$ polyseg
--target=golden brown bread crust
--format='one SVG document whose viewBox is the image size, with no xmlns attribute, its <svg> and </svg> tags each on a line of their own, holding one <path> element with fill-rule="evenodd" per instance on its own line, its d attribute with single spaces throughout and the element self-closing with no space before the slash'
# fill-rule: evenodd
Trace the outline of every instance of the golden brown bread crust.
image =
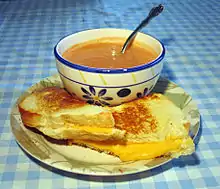
<svg viewBox="0 0 220 189">
<path fill-rule="evenodd" d="M 48 87 L 43 89 L 35 91 L 31 94 L 33 94 L 35 98 L 32 100 L 36 100 L 37 106 L 33 109 L 29 109 L 25 106 L 29 106 L 24 103 L 25 98 L 21 103 L 19 103 L 18 107 L 21 114 L 21 117 L 24 124 L 31 127 L 36 127 L 43 124 L 44 120 L 42 116 L 44 114 L 50 114 L 57 111 L 66 109 L 73 108 L 81 107 L 87 103 L 84 102 L 79 100 L 74 97 L 73 97 L 63 89 L 62 89 L 58 87 Z"/>
<path fill-rule="evenodd" d="M 21 114 L 22 119 L 25 124 L 32 127 L 45 125 L 44 126 L 48 125 L 48 122 L 52 122 L 51 127 L 56 127 L 56 124 L 65 125 L 69 124 L 73 124 L 77 126 L 91 126 L 110 127 L 114 127 L 114 120 L 112 115 L 110 111 L 102 107 L 98 107 L 94 105 L 87 104 L 86 102 L 80 100 L 75 97 L 71 96 L 68 92 L 61 88 L 55 87 L 48 87 L 41 90 L 34 91 L 32 94 L 23 99 L 19 104 L 19 110 Z"/>
<path fill-rule="evenodd" d="M 23 100 L 19 105 L 19 109 L 24 124 L 30 127 L 37 127 L 45 133 L 53 135 L 52 137 L 62 139 L 62 137 L 70 137 L 75 136 L 75 133 L 81 133 L 76 128 L 72 129 L 72 133 L 68 134 L 69 127 L 92 126 L 104 128 L 115 128 L 124 132 L 126 132 L 126 139 L 130 142 L 137 142 L 158 141 L 163 140 L 168 136 L 177 136 L 187 134 L 184 132 L 188 132 L 189 123 L 181 123 L 180 121 L 176 124 L 180 124 L 183 126 L 174 126 L 174 128 L 179 128 L 177 133 L 172 127 L 172 115 L 176 116 L 176 111 L 178 119 L 182 119 L 181 111 L 174 106 L 164 95 L 158 94 L 152 94 L 142 98 L 118 106 L 106 108 L 88 104 L 71 96 L 70 94 L 63 89 L 56 87 L 49 87 L 34 92 L 28 97 Z M 94 108 L 101 108 L 101 112 L 93 114 L 82 113 L 78 115 L 72 115 L 72 112 L 78 108 L 84 108 L 89 106 L 90 112 L 94 112 Z M 172 110 L 166 115 L 167 111 L 162 110 L 167 106 Z M 86 131 L 86 135 L 92 134 Z M 59 128 L 64 128 L 60 132 Z M 173 129 L 175 133 L 170 132 Z M 33 103 L 33 106 L 28 105 Z M 164 126 L 165 123 L 168 126 Z M 183 128 L 184 125 L 186 129 Z"/>
<path fill-rule="evenodd" d="M 85 102 L 80 100 L 75 97 L 71 96 L 67 91 L 58 87 L 48 87 L 41 90 L 35 91 L 34 93 L 38 101 L 38 106 L 39 106 L 38 110 L 41 111 L 46 111 L 49 113 L 55 112 L 60 110 L 74 108 L 78 108 L 83 106 L 87 103 Z"/>
<path fill-rule="evenodd" d="M 153 99 L 157 99 L 159 97 L 154 94 L 155 95 L 150 95 L 146 97 L 136 100 L 127 103 L 122 105 L 120 110 L 116 109 L 115 111 L 113 107 L 112 112 L 115 122 L 115 127 L 120 129 L 125 130 L 129 133 L 135 134 L 146 133 L 144 134 L 152 133 L 156 131 L 157 124 L 157 120 L 155 118 L 152 114 L 149 108 L 145 105 L 145 101 L 148 101 Z M 147 121 L 149 124 L 145 125 Z"/>
<path fill-rule="evenodd" d="M 139 99 L 114 107 L 110 107 L 110 111 L 112 112 L 115 122 L 115 127 L 122 130 L 126 130 L 126 137 L 127 141 L 137 143 L 147 142 L 154 141 L 162 141 L 168 137 L 175 138 L 188 136 L 189 128 L 191 124 L 183 119 L 183 115 L 180 109 L 175 106 L 168 98 L 163 95 L 158 93 L 154 93 Z"/>
<path fill-rule="evenodd" d="M 24 101 L 26 98 L 21 101 L 18 106 L 21 116 L 22 120 L 24 124 L 30 127 L 36 127 L 43 124 L 44 120 L 42 116 L 44 114 L 50 114 L 57 111 L 66 109 L 73 108 L 81 107 L 86 104 L 85 102 L 81 101 L 74 97 L 73 97 L 67 92 L 65 90 L 58 87 L 49 87 L 39 90 L 35 91 L 31 94 L 33 94 L 35 98 L 32 100 L 36 100 L 37 106 L 33 109 L 29 109 Z"/>
</svg>

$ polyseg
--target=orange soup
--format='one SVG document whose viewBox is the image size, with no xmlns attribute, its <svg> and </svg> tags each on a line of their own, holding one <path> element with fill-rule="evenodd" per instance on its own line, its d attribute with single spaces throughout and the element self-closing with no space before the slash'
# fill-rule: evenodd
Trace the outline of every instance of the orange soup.
<svg viewBox="0 0 220 189">
<path fill-rule="evenodd" d="M 154 50 L 145 44 L 141 43 L 133 42 L 126 50 L 124 54 L 121 54 L 120 52 L 124 43 L 126 39 L 122 38 L 103 38 L 95 40 L 75 45 L 68 49 L 63 53 L 63 58 L 75 64 L 98 68 L 128 68 L 148 63 L 156 59 L 158 55 Z"/>
</svg>

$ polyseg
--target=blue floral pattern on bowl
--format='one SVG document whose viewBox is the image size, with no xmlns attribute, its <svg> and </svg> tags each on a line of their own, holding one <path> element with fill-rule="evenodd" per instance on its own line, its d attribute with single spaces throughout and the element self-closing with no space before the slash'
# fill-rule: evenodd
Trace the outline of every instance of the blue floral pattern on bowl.
<svg viewBox="0 0 220 189">
<path fill-rule="evenodd" d="M 81 89 L 84 94 L 84 95 L 81 96 L 85 99 L 86 99 L 87 103 L 92 104 L 98 105 L 101 106 L 108 106 L 111 104 L 106 101 L 110 101 L 114 99 L 111 97 L 105 96 L 105 95 L 107 91 L 106 89 L 102 89 L 98 92 L 96 91 L 94 87 L 90 86 L 89 87 L 89 91 L 82 87 L 81 88 Z"/>
<path fill-rule="evenodd" d="M 149 89 L 147 88 L 144 89 L 143 93 L 139 92 L 136 94 L 137 98 L 141 98 L 147 95 L 151 90 L 154 86 L 153 84 Z"/>
<path fill-rule="evenodd" d="M 143 92 L 143 93 L 139 92 L 135 95 L 139 98 L 141 98 L 147 95 L 148 91 L 148 88 L 145 88 Z"/>
</svg>

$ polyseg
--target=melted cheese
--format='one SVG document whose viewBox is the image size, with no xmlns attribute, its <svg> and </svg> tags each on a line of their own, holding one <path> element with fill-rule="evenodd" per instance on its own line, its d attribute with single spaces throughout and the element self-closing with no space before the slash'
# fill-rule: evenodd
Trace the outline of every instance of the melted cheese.
<svg viewBox="0 0 220 189">
<path fill-rule="evenodd" d="M 178 152 L 181 148 L 182 141 L 181 139 L 178 139 L 174 140 L 168 140 L 160 142 L 142 143 L 137 143 L 117 144 L 109 144 L 98 142 L 100 143 L 89 141 L 74 141 L 79 144 L 84 144 L 91 148 L 103 151 L 106 151 L 111 152 L 116 155 L 123 161 L 143 160 L 152 159 L 168 153 L 171 152 L 176 151 Z"/>
</svg>

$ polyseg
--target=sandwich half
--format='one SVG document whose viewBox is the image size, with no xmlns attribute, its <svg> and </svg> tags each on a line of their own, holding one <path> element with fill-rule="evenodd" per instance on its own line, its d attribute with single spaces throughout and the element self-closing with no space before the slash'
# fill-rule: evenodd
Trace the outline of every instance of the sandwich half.
<svg viewBox="0 0 220 189">
<path fill-rule="evenodd" d="M 89 140 L 85 141 L 81 140 L 73 140 L 73 143 L 80 144 L 101 151 L 116 155 L 123 161 L 128 161 L 149 159 L 153 159 L 157 157 L 163 156 L 178 157 L 182 155 L 188 155 L 194 153 L 194 145 L 193 141 L 189 135 L 189 131 L 190 123 L 186 120 L 184 118 L 182 111 L 171 102 L 168 98 L 161 94 L 152 94 L 140 99 L 134 100 L 134 101 L 117 106 L 109 108 L 114 118 L 116 128 L 121 130 L 126 131 L 125 139 L 121 142 L 110 142 L 112 141 L 94 142 Z"/>
<path fill-rule="evenodd" d="M 44 134 L 52 138 L 57 139 L 81 139 L 85 140 L 88 139 L 93 141 L 114 140 L 123 140 L 126 132 L 122 130 L 115 128 L 114 119 L 111 112 L 107 109 L 103 107 L 88 104 L 72 96 L 62 88 L 54 87 L 49 87 L 41 90 L 35 91 L 29 95 L 20 102 L 18 106 L 21 116 L 23 122 L 26 126 L 35 128 L 40 131 Z"/>
</svg>

